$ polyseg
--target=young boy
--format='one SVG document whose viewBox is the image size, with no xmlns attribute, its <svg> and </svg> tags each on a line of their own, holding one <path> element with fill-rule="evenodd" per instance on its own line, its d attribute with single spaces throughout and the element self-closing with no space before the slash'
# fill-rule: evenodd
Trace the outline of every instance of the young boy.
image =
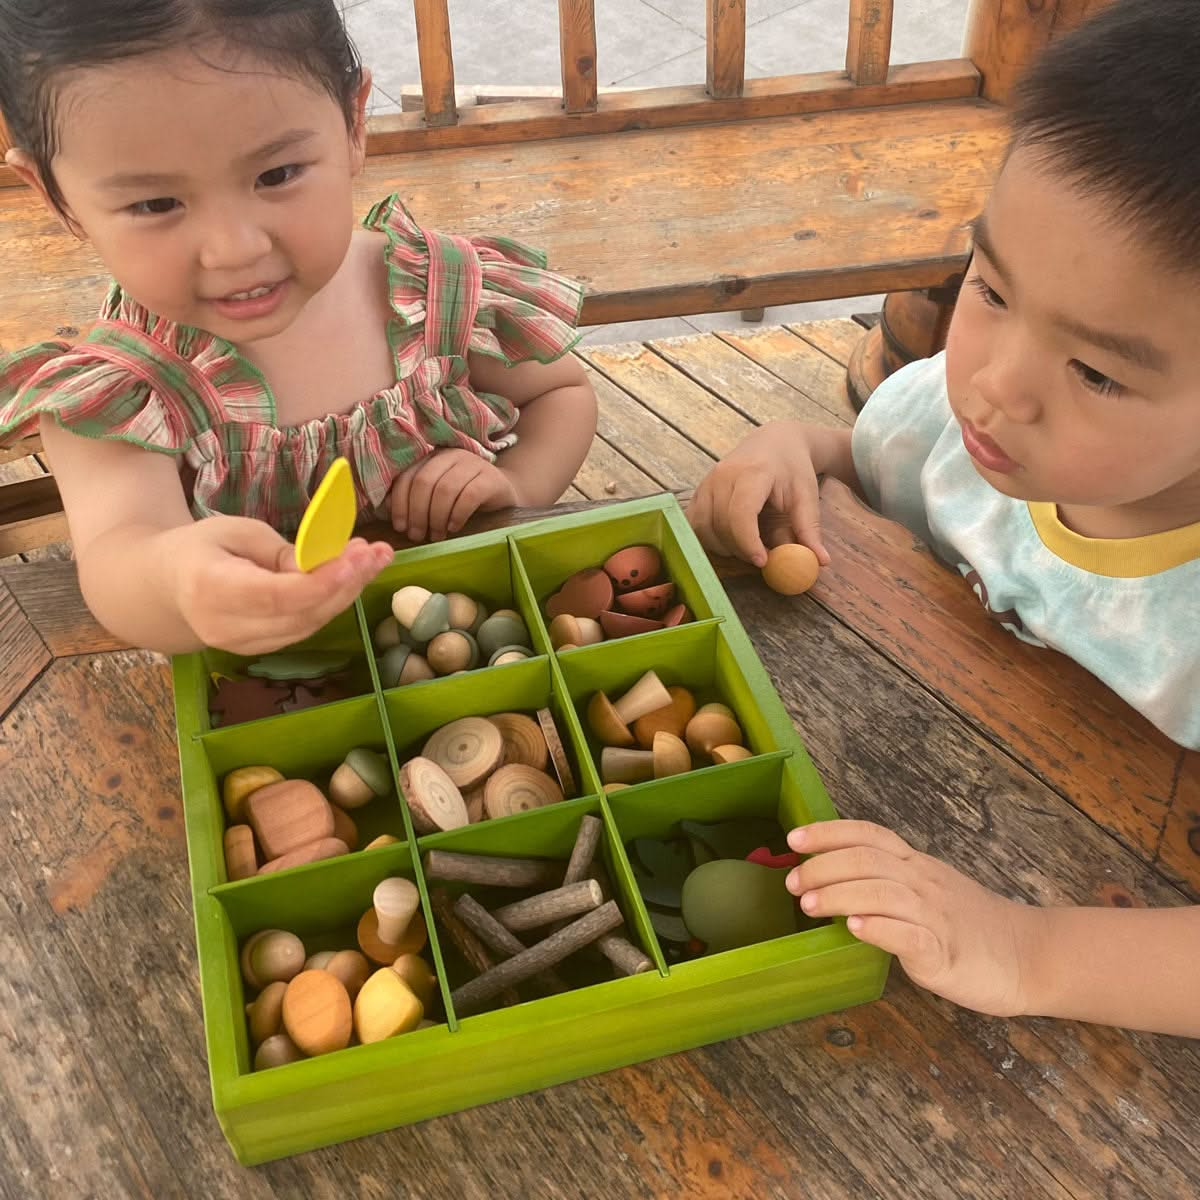
<svg viewBox="0 0 1200 1200">
<path fill-rule="evenodd" d="M 943 355 L 907 367 L 880 385 L 851 434 L 784 421 L 755 432 L 702 481 L 690 513 L 699 536 L 714 551 L 765 561 L 757 517 L 766 505 L 789 516 L 793 535 L 829 563 L 818 520 L 818 478 L 831 474 L 917 534 L 966 577 L 986 607 L 1024 641 L 1056 647 L 1086 666 L 1181 745 L 1200 749 L 1200 164 L 1200 18 L 1194 0 L 1117 0 L 1083 27 L 1050 46 L 1017 92 L 1010 151 L 975 233 L 975 251 Z M 1166 910 L 1044 909 L 1007 901 L 872 823 L 837 820 L 792 831 L 792 849 L 811 855 L 788 879 L 808 914 L 848 916 L 854 934 L 897 955 L 913 981 L 965 1006 L 996 1015 L 1052 1015 L 1200 1037 L 1200 906 Z"/>
</svg>

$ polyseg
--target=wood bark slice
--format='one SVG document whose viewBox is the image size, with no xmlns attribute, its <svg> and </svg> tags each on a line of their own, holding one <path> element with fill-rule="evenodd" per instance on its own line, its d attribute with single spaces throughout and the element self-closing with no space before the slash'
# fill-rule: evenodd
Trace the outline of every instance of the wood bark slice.
<svg viewBox="0 0 1200 1200">
<path fill-rule="evenodd" d="M 458 789 L 469 789 L 478 785 L 502 763 L 504 755 L 504 741 L 499 728 L 489 719 L 482 717 L 466 717 L 450 723 L 435 732 L 424 745 L 421 755 L 439 764 Z"/>
<path fill-rule="evenodd" d="M 545 772 L 549 761 L 549 748 L 537 722 L 523 713 L 510 712 L 497 714 L 488 718 L 500 731 L 504 746 L 504 764 L 520 763 Z"/>
<path fill-rule="evenodd" d="M 538 709 L 537 718 L 548 747 L 554 768 L 564 795 L 569 798 L 576 793 L 576 784 L 569 761 L 552 713 L 549 708 Z"/>
<path fill-rule="evenodd" d="M 444 769 L 431 759 L 418 756 L 402 766 L 399 773 L 400 787 L 412 816 L 414 826 L 419 833 L 430 833 L 462 827 L 469 823 L 468 812 L 459 789 Z"/>
<path fill-rule="evenodd" d="M 489 818 L 498 818 L 560 802 L 564 798 L 561 788 L 549 775 L 531 766 L 514 763 L 503 766 L 488 778 L 484 792 L 484 809 Z"/>
</svg>

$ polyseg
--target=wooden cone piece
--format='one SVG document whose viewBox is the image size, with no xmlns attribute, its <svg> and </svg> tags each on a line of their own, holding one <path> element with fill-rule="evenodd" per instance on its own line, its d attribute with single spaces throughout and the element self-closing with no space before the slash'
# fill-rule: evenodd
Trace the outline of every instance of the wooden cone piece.
<svg viewBox="0 0 1200 1200">
<path fill-rule="evenodd" d="M 504 747 L 503 764 L 520 764 L 532 767 L 540 771 L 545 771 L 549 763 L 549 747 L 537 722 L 523 713 L 509 712 L 494 715 L 488 718 L 500 731 Z"/>
<path fill-rule="evenodd" d="M 467 717 L 452 722 L 438 730 L 428 739 L 422 750 L 422 756 L 435 762 L 443 769 L 458 789 L 469 789 L 478 785 L 500 765 L 504 756 L 504 742 L 499 728 L 485 717 Z"/>
<path fill-rule="evenodd" d="M 626 939 L 616 934 L 609 933 L 597 940 L 596 947 L 623 975 L 634 975 L 653 970 L 655 965 L 641 950 Z"/>
<path fill-rule="evenodd" d="M 471 980 L 451 994 L 451 1003 L 461 1016 L 475 1011 L 505 988 L 516 985 L 561 961 L 579 949 L 614 929 L 622 922 L 622 915 L 614 900 L 588 913 L 556 933 Z"/>
<path fill-rule="evenodd" d="M 491 818 L 502 817 L 563 801 L 563 794 L 557 783 L 543 772 L 523 764 L 513 763 L 501 767 L 488 778 L 484 790 L 484 807 L 486 815 Z"/>
<path fill-rule="evenodd" d="M 487 950 L 477 936 L 465 926 L 456 914 L 448 892 L 440 887 L 430 891 L 430 902 L 437 922 L 465 961 L 480 977 L 484 977 L 495 965 Z M 520 1003 L 520 997 L 513 987 L 505 983 L 498 991 L 489 993 L 488 998 L 498 994 L 502 1004 L 509 1007 Z"/>
<path fill-rule="evenodd" d="M 647 671 L 613 706 L 622 722 L 628 726 L 645 714 L 668 706 L 672 701 L 672 697 L 654 671 Z"/>
<path fill-rule="evenodd" d="M 559 886 L 562 881 L 562 864 L 550 860 L 500 857 L 457 853 L 448 851 L 430 850 L 423 855 L 422 864 L 427 879 L 487 886 L 548 889 Z"/>
<path fill-rule="evenodd" d="M 615 782 L 636 783 L 650 780 L 654 775 L 654 751 L 646 751 L 607 747 L 602 750 L 601 761 L 601 779 L 606 784 Z"/>
<path fill-rule="evenodd" d="M 471 896 L 464 894 L 458 898 L 454 906 L 454 912 L 469 929 L 501 960 L 509 958 L 526 950 L 526 945 L 500 923 Z M 530 978 L 547 994 L 559 994 L 568 990 L 567 985 L 551 969 Z"/>
<path fill-rule="evenodd" d="M 593 733 L 604 745 L 619 747 L 633 747 L 634 737 L 605 693 L 597 691 L 589 703 L 587 713 L 588 723 Z"/>
<path fill-rule="evenodd" d="M 497 908 L 492 915 L 504 926 L 514 932 L 541 927 L 561 919 L 575 916 L 599 907 L 603 900 L 600 886 L 596 881 L 588 879 Z"/>
<path fill-rule="evenodd" d="M 374 890 L 372 900 L 377 916 L 377 931 L 381 942 L 394 944 L 399 942 L 420 904 L 419 892 L 413 881 L 400 877 L 393 877 L 380 882 Z"/>
<path fill-rule="evenodd" d="M 549 707 L 537 710 L 537 718 L 548 747 L 555 772 L 565 797 L 570 797 L 575 794 L 576 784 L 565 749 L 552 714 Z"/>
<path fill-rule="evenodd" d="M 468 813 L 460 791 L 444 770 L 430 759 L 418 756 L 402 766 L 399 773 L 400 788 L 411 813 L 414 826 L 418 833 L 430 833 L 461 827 L 469 823 Z"/>
</svg>

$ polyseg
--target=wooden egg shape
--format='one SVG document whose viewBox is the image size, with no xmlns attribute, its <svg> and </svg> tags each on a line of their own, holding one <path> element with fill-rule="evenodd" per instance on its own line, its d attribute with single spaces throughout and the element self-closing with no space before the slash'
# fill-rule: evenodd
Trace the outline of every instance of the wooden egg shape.
<svg viewBox="0 0 1200 1200">
<path fill-rule="evenodd" d="M 596 737 L 606 746 L 629 747 L 634 746 L 634 737 L 605 693 L 597 692 L 593 696 L 588 706 L 587 715 L 589 726 Z"/>
<path fill-rule="evenodd" d="M 450 723 L 434 732 L 426 742 L 422 750 L 422 756 L 433 761 L 443 768 L 458 789 L 468 789 L 478 785 L 503 762 L 504 746 L 501 732 L 493 722 L 483 717 L 466 717 Z"/>
<path fill-rule="evenodd" d="M 654 737 L 652 750 L 653 758 L 654 777 L 658 779 L 687 772 L 692 769 L 691 754 L 685 742 L 675 734 L 660 730 Z"/>
<path fill-rule="evenodd" d="M 498 648 L 489 660 L 488 666 L 501 666 L 520 661 L 533 657 L 532 649 L 524 646 L 510 645 Z"/>
<path fill-rule="evenodd" d="M 261 876 L 292 867 L 343 855 L 349 853 L 349 845 L 336 835 L 319 839 L 294 848 L 279 856 L 264 863 L 257 871 L 257 875 Z"/>
<path fill-rule="evenodd" d="M 282 1031 L 282 1001 L 288 985 L 286 981 L 278 980 L 267 985 L 253 1002 L 246 1006 L 249 1033 L 253 1044 L 257 1045 Z"/>
<path fill-rule="evenodd" d="M 548 599 L 545 612 L 552 619 L 563 614 L 596 619 L 600 613 L 611 607 L 613 599 L 613 582 L 603 569 L 593 567 L 576 572 L 565 581 L 561 588 Z"/>
<path fill-rule="evenodd" d="M 302 970 L 306 955 L 301 939 L 294 934 L 284 930 L 268 929 L 253 934 L 243 945 L 240 957 L 240 964 L 244 980 L 251 988 L 258 990 L 277 980 L 288 981 Z"/>
<path fill-rule="evenodd" d="M 667 610 L 662 619 L 663 627 L 672 628 L 691 621 L 693 617 L 691 612 L 684 604 L 678 604 Z"/>
<path fill-rule="evenodd" d="M 489 777 L 484 787 L 484 810 L 489 818 L 498 818 L 559 802 L 563 799 L 562 789 L 550 776 L 535 768 L 523 764 L 513 763 L 501 767 Z"/>
<path fill-rule="evenodd" d="M 480 654 L 478 645 L 471 634 L 461 629 L 451 629 L 435 636 L 426 647 L 425 657 L 429 665 L 436 675 L 443 676 L 466 670 L 471 670 L 478 665 Z"/>
<path fill-rule="evenodd" d="M 549 749 L 544 736 L 537 722 L 532 718 L 522 713 L 509 712 L 496 714 L 488 718 L 500 731 L 503 743 L 503 755 L 502 764 L 519 763 L 545 771 L 549 762 Z"/>
<path fill-rule="evenodd" d="M 245 805 L 246 815 L 266 859 L 274 859 L 304 845 L 333 835 L 333 815 L 328 800 L 313 783 L 302 780 L 284 780 L 257 790 L 248 797 Z"/>
<path fill-rule="evenodd" d="M 372 965 L 360 951 L 351 949 L 344 949 L 332 953 L 327 961 L 320 967 L 337 977 L 346 989 L 352 1002 L 372 971 Z"/>
<path fill-rule="evenodd" d="M 635 591 L 623 593 L 616 598 L 616 606 L 625 613 L 649 619 L 661 620 L 670 607 L 675 594 L 675 584 L 668 582 Z"/>
<path fill-rule="evenodd" d="M 332 950 L 319 951 L 311 955 L 305 960 L 304 969 L 324 969 L 337 952 Z"/>
<path fill-rule="evenodd" d="M 378 916 L 373 906 L 364 913 L 358 924 L 356 934 L 359 946 L 368 959 L 379 965 L 388 965 L 401 955 L 408 953 L 420 953 L 427 945 L 427 927 L 423 916 L 419 911 L 414 915 L 399 941 L 392 943 L 382 941 L 378 932 Z"/>
<path fill-rule="evenodd" d="M 527 626 L 518 613 L 510 609 L 501 609 L 492 614 L 480 625 L 476 635 L 477 643 L 481 654 L 491 659 L 500 648 L 513 646 L 531 647 L 531 640 Z"/>
<path fill-rule="evenodd" d="M 424 1016 L 422 1003 L 405 981 L 389 967 L 383 967 L 372 974 L 361 989 L 355 1001 L 353 1011 L 353 1028 L 362 1044 L 375 1043 L 416 1028 Z"/>
<path fill-rule="evenodd" d="M 460 791 L 443 768 L 428 758 L 418 756 L 407 763 L 400 769 L 400 784 L 402 793 L 410 811 L 414 827 L 418 833 L 431 833 L 460 827 L 468 823 L 468 814 Z"/>
<path fill-rule="evenodd" d="M 599 616 L 599 622 L 607 638 L 614 639 L 655 631 L 664 627 L 663 622 L 626 613 L 613 611 L 604 611 Z"/>
<path fill-rule="evenodd" d="M 448 622 L 451 630 L 464 630 L 472 634 L 487 616 L 485 607 L 467 594 L 459 592 L 445 593 L 448 605 Z"/>
<path fill-rule="evenodd" d="M 810 589 L 816 581 L 820 570 L 820 565 L 816 555 L 809 547 L 795 543 L 786 543 L 774 547 L 768 551 L 767 559 L 762 569 L 762 577 L 769 587 L 777 593 L 785 595 L 798 595 Z"/>
<path fill-rule="evenodd" d="M 252 828 L 247 824 L 230 825 L 225 831 L 223 839 L 224 855 L 228 880 L 233 881 L 250 877 L 257 873 L 258 863 Z"/>
<path fill-rule="evenodd" d="M 305 1056 L 286 1034 L 278 1033 L 265 1040 L 256 1052 L 253 1065 L 255 1071 L 263 1070 L 302 1060 Z"/>
<path fill-rule="evenodd" d="M 688 690 L 679 686 L 669 686 L 667 690 L 672 703 L 645 714 L 634 721 L 632 728 L 637 745 L 645 749 L 653 748 L 655 734 L 661 730 L 682 738 L 688 722 L 696 711 L 695 699 Z"/>
<path fill-rule="evenodd" d="M 222 786 L 223 806 L 230 823 L 241 823 L 245 821 L 245 800 L 255 791 L 275 782 L 282 781 L 284 777 L 277 769 L 267 766 L 248 766 L 233 770 L 225 776 Z"/>
<path fill-rule="evenodd" d="M 400 940 L 420 905 L 420 894 L 414 882 L 402 877 L 393 877 L 381 881 L 374 890 L 371 900 L 377 916 L 377 931 L 381 941 L 394 944 Z"/>
<path fill-rule="evenodd" d="M 731 709 L 721 703 L 709 703 L 700 707 L 687 725 L 685 736 L 690 749 L 698 755 L 709 756 L 714 746 L 739 745 L 743 743 L 744 737 Z"/>
<path fill-rule="evenodd" d="M 352 1031 L 352 1010 L 349 995 L 340 980 L 326 970 L 308 970 L 296 975 L 289 983 L 282 1002 L 282 1015 L 285 1031 L 300 1050 L 311 1056 L 332 1052 L 347 1047 Z"/>
<path fill-rule="evenodd" d="M 710 954 L 794 933 L 797 928 L 795 905 L 785 883 L 788 873 L 741 860 L 719 859 L 697 866 L 683 883 L 681 914 L 690 934 L 706 944 Z"/>
<path fill-rule="evenodd" d="M 390 967 L 409 987 L 418 998 L 426 1010 L 430 1010 L 436 985 L 436 976 L 424 958 L 417 954 L 410 953 L 399 956 Z"/>
<path fill-rule="evenodd" d="M 662 561 L 660 553 L 655 547 L 643 544 L 625 548 L 610 556 L 604 564 L 604 570 L 610 577 L 618 593 L 631 592 L 648 586 L 657 582 L 662 570 Z"/>
</svg>

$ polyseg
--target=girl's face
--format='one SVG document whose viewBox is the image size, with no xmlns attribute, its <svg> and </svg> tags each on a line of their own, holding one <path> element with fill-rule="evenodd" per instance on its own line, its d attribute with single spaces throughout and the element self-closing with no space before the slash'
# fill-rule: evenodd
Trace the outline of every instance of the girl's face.
<svg viewBox="0 0 1200 1200">
<path fill-rule="evenodd" d="M 73 222 L 88 239 L 122 288 L 135 300 L 162 318 L 207 330 L 240 345 L 271 338 L 287 329 L 310 299 L 330 281 L 347 255 L 353 224 L 351 182 L 364 160 L 364 114 L 369 78 L 360 89 L 356 130 L 349 134 L 341 107 L 317 85 L 227 49 L 208 46 L 152 53 L 67 76 L 57 94 L 58 151 L 52 166 Z"/>
</svg>

